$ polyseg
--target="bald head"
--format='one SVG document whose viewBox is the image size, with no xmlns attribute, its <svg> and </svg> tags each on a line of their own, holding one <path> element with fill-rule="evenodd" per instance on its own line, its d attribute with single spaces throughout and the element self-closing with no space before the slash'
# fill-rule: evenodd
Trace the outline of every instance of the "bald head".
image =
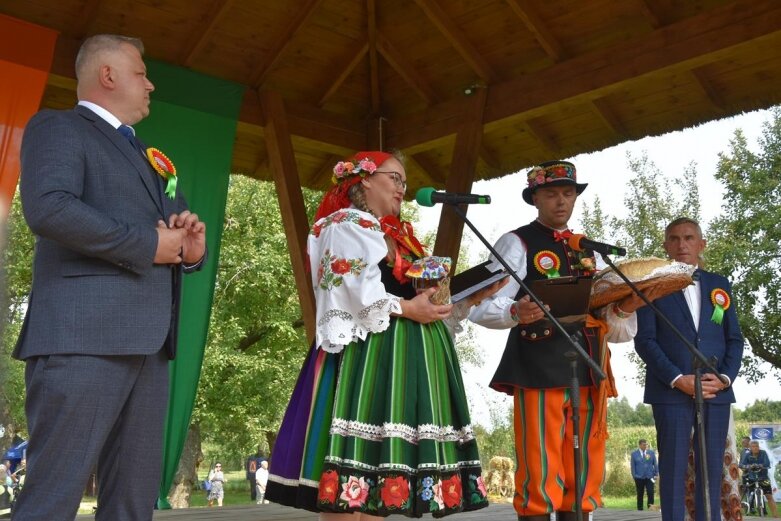
<svg viewBox="0 0 781 521">
<path fill-rule="evenodd" d="M 77 56 L 75 66 L 78 83 L 77 90 L 78 99 L 95 103 L 113 114 L 124 124 L 133 125 L 149 114 L 149 94 L 154 90 L 154 86 L 146 77 L 146 67 L 142 59 L 144 47 L 140 39 L 117 35 L 95 35 L 84 41 Z"/>
</svg>

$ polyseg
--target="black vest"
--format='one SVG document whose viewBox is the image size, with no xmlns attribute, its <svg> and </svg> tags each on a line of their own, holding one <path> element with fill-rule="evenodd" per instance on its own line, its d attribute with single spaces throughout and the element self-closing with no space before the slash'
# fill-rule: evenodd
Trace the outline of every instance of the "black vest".
<svg viewBox="0 0 781 521">
<path fill-rule="evenodd" d="M 573 349 L 569 342 L 544 318 L 533 324 L 516 326 L 511 329 L 502 359 L 490 384 L 491 388 L 512 395 L 515 387 L 528 388 L 562 388 L 570 386 L 572 372 L 565 353 Z M 579 263 L 579 254 L 570 248 L 565 241 L 554 241 L 553 230 L 535 221 L 512 232 L 524 242 L 527 250 L 526 257 L 527 274 L 524 281 L 529 286 L 532 281 L 548 278 L 535 267 L 534 260 L 536 254 L 545 250 L 552 252 L 560 259 L 559 275 L 564 276 L 583 276 L 584 272 L 571 266 Z M 582 344 L 586 352 L 599 364 L 597 332 L 592 328 L 584 328 L 576 324 L 569 324 L 564 327 L 571 334 L 581 329 L 585 340 Z M 594 382 L 589 370 L 582 361 L 578 363 L 578 378 L 581 386 L 592 386 Z M 522 288 L 517 295 L 516 300 L 524 296 Z M 593 257 L 593 252 L 587 251 L 584 255 Z"/>
<path fill-rule="evenodd" d="M 393 268 L 389 264 L 387 258 L 383 258 L 379 263 L 379 267 L 381 272 L 381 280 L 385 288 L 386 292 L 405 299 L 411 299 L 415 297 L 417 293 L 412 284 L 411 281 L 403 284 L 396 279 L 393 274 Z"/>
</svg>

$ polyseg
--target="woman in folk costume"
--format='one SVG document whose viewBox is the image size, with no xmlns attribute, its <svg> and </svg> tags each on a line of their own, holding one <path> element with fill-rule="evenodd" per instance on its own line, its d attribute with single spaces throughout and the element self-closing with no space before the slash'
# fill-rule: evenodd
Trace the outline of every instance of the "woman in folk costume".
<svg viewBox="0 0 781 521">
<path fill-rule="evenodd" d="M 450 335 L 442 320 L 451 314 L 452 306 L 433 304 L 429 299 L 435 288 L 417 294 L 404 274 L 414 260 L 425 255 L 409 224 L 398 220 L 406 186 L 406 172 L 400 160 L 387 152 L 359 152 L 352 160 L 338 163 L 334 169 L 334 186 L 324 197 L 307 241 L 317 310 L 316 341 L 299 376 L 275 444 L 266 498 L 275 502 L 319 512 L 321 520 L 364 519 L 399 514 L 416 517 L 428 512 L 437 517 L 487 506 L 486 493 L 457 357 Z"/>
</svg>

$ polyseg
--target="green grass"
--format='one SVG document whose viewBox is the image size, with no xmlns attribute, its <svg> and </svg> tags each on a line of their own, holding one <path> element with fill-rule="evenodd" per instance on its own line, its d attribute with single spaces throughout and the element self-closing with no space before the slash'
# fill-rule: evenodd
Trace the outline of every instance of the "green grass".
<svg viewBox="0 0 781 521">
<path fill-rule="evenodd" d="M 226 482 L 224 485 L 224 494 L 223 505 L 235 505 L 252 504 L 249 487 L 245 472 L 243 471 L 225 471 Z M 205 507 L 208 503 L 206 498 L 208 494 L 203 490 L 194 490 L 191 496 L 191 507 Z M 201 480 L 205 479 L 209 472 L 205 472 L 200 473 Z"/>
<path fill-rule="evenodd" d="M 603 495 L 602 497 L 605 508 L 621 510 L 632 510 L 636 509 L 636 496 L 615 496 Z"/>
</svg>

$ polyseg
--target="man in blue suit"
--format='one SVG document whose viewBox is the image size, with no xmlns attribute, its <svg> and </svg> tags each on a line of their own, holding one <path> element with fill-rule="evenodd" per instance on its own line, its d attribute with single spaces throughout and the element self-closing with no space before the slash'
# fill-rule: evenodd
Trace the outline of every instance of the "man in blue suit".
<svg viewBox="0 0 781 521">
<path fill-rule="evenodd" d="M 664 247 L 670 258 L 698 267 L 693 285 L 655 301 L 656 306 L 707 358 L 715 357 L 717 370 L 726 378 L 728 385 L 724 385 L 715 375 L 706 373 L 701 378 L 705 402 L 704 414 L 710 501 L 713 520 L 720 519 L 720 490 L 725 440 L 727 435 L 730 405 L 736 400 L 731 386 L 740 368 L 744 342 L 731 296 L 731 285 L 725 277 L 699 269 L 706 244 L 698 223 L 688 218 L 678 218 L 666 227 Z M 636 351 L 646 364 L 645 403 L 651 404 L 656 425 L 659 456 L 660 491 L 663 521 L 679 521 L 684 518 L 685 477 L 692 430 L 695 426 L 694 391 L 695 376 L 690 352 L 668 326 L 657 318 L 647 306 L 638 310 L 638 332 L 635 338 Z M 696 462 L 696 521 L 705 521 L 699 467 Z M 695 458 L 698 458 L 698 432 L 694 431 Z"/>
<path fill-rule="evenodd" d="M 658 475 L 658 471 L 656 455 L 653 450 L 647 448 L 647 440 L 641 438 L 638 442 L 638 449 L 632 452 L 630 461 L 631 473 L 636 485 L 637 499 L 637 511 L 643 511 L 643 499 L 644 493 L 647 493 L 647 503 L 649 511 L 654 504 L 654 488 L 655 480 Z"/>
<path fill-rule="evenodd" d="M 91 470 L 97 465 L 98 497 L 97 521 L 150 521 L 160 481 L 163 429 L 168 397 L 168 360 L 175 356 L 181 276 L 202 267 L 205 257 L 205 224 L 189 211 L 179 190 L 165 190 L 173 170 L 158 171 L 131 126 L 148 116 L 152 84 L 147 77 L 140 40 L 114 35 L 96 35 L 84 41 L 76 60 L 78 105 L 72 110 L 38 112 L 28 123 L 22 141 L 20 191 L 25 220 L 36 237 L 32 286 L 25 321 L 13 356 L 26 362 L 26 410 L 29 435 L 27 478 L 14 515 L 15 521 L 73 521 Z"/>
</svg>

